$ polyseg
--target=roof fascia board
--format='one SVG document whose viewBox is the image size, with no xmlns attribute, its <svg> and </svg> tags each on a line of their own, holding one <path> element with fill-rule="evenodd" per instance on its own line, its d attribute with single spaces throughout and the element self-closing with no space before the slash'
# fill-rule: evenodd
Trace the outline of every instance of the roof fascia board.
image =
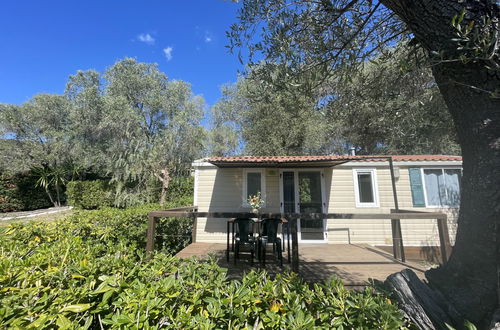
<svg viewBox="0 0 500 330">
<path fill-rule="evenodd" d="M 462 166 L 462 161 L 395 161 L 393 166 Z M 349 161 L 344 163 L 328 166 L 326 167 L 334 167 L 338 166 L 345 167 L 354 167 L 352 166 L 361 167 L 386 166 L 390 165 L 388 161 L 378 161 L 374 160 L 372 161 Z M 250 163 L 246 164 L 242 164 L 234 166 L 232 166 L 236 168 L 238 167 L 242 168 L 249 167 L 272 167 L 281 168 L 280 164 L 269 164 Z M 195 160 L 192 164 L 193 167 L 203 167 L 216 168 L 217 166 L 209 162 L 204 159 L 198 159 L 200 160 Z M 286 164 L 284 163 L 282 167 L 286 168 Z M 306 163 L 311 163 L 309 162 L 303 162 Z"/>
<path fill-rule="evenodd" d="M 462 161 L 395 161 L 393 166 L 462 166 Z M 358 167 L 389 166 L 389 161 L 352 161 L 338 165 L 339 166 L 352 167 L 354 166 Z"/>
</svg>

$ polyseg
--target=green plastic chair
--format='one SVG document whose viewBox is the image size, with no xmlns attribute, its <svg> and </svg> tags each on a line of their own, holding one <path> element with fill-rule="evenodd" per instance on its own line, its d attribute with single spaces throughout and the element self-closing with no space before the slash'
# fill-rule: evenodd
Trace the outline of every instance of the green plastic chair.
<svg viewBox="0 0 500 330">
<path fill-rule="evenodd" d="M 262 230 L 262 234 L 259 238 L 258 250 L 259 254 L 259 258 L 264 266 L 265 265 L 266 253 L 266 248 L 267 244 L 273 244 L 273 253 L 277 252 L 278 259 L 281 266 L 283 266 L 282 247 L 281 240 L 278 236 L 278 227 L 282 220 L 269 218 L 262 220 L 262 224 L 263 228 Z"/>
<path fill-rule="evenodd" d="M 255 240 L 253 237 L 253 233 L 252 229 L 253 227 L 254 221 L 248 218 L 238 218 L 234 220 L 234 224 L 238 231 L 235 237 L 234 256 L 234 262 L 236 265 L 236 260 L 239 259 L 240 245 L 248 245 L 250 249 L 251 257 L 250 263 L 253 265 L 253 263 L 255 252 Z"/>
</svg>

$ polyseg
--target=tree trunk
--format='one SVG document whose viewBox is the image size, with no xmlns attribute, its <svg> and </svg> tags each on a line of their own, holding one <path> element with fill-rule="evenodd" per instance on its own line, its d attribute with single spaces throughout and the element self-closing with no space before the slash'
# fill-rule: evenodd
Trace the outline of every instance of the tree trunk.
<svg viewBox="0 0 500 330">
<path fill-rule="evenodd" d="M 454 121 L 462 151 L 463 161 L 463 176 L 461 184 L 461 202 L 456 243 L 448 263 L 441 267 L 426 274 L 431 286 L 438 288 L 465 318 L 486 328 L 499 306 L 499 272 L 500 254 L 498 250 L 498 236 L 497 231 L 500 225 L 500 99 L 495 99 L 487 92 L 500 88 L 500 74 L 489 71 L 483 63 L 471 61 L 467 64 L 456 61 L 436 63 L 433 67 L 434 76 Z M 467 6 L 472 13 L 480 15 L 492 2 L 488 0 L 468 1 L 446 0 L 380 0 L 405 21 L 419 43 L 430 52 L 438 52 L 444 50 L 446 54 L 456 55 L 456 46 L 450 40 L 456 37 L 450 21 Z"/>
<path fill-rule="evenodd" d="M 170 177 L 168 168 L 165 168 L 161 170 L 161 174 L 157 176 L 162 183 L 161 193 L 160 198 L 160 204 L 163 205 L 165 204 L 167 195 L 167 190 L 169 186 L 170 181 Z"/>
<path fill-rule="evenodd" d="M 471 84 L 483 88 L 491 88 L 491 83 L 485 68 L 481 65 L 467 66 L 457 64 L 442 64 L 434 68 L 434 75 L 454 120 L 463 154 L 463 171 L 461 201 L 455 247 L 448 263 L 444 267 L 426 274 L 432 285 L 437 285 L 462 313 L 470 320 L 478 321 L 487 320 L 498 306 L 498 280 L 497 267 L 500 262 L 497 247 L 497 229 L 500 219 L 500 101 L 483 92 L 477 92 L 467 85 Z M 497 86 L 500 86 L 500 81 L 496 79 Z"/>
<path fill-rule="evenodd" d="M 53 198 L 48 187 L 45 187 L 45 191 L 48 196 L 51 203 L 55 206 L 57 206 L 56 203 Z"/>
<path fill-rule="evenodd" d="M 55 186 L 56 192 L 56 196 L 57 200 L 56 203 L 57 203 L 56 207 L 60 207 L 61 206 L 60 193 L 60 188 L 59 184 L 56 183 Z"/>
</svg>

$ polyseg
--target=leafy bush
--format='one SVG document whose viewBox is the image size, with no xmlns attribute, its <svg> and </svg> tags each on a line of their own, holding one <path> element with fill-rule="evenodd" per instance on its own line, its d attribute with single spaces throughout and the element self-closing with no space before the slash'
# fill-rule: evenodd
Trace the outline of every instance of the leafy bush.
<svg viewBox="0 0 500 330">
<path fill-rule="evenodd" d="M 19 173 L 14 175 L 0 174 L 0 212 L 6 212 L 32 210 L 36 209 L 45 208 L 53 206 L 45 192 L 42 188 L 36 186 L 36 182 L 37 178 L 30 172 L 23 173 Z"/>
<path fill-rule="evenodd" d="M 92 181 L 72 181 L 67 184 L 67 188 L 68 204 L 69 204 L 78 208 L 87 209 L 95 209 L 112 206 L 113 202 L 110 196 L 111 194 L 108 182 L 101 180 L 94 180 Z"/>
<path fill-rule="evenodd" d="M 169 201 L 186 200 L 192 200 L 194 192 L 194 178 L 190 176 L 184 177 L 176 177 L 172 179 L 167 190 L 167 198 Z M 190 206 L 188 205 L 182 205 L 185 206 Z"/>
<path fill-rule="evenodd" d="M 111 328 L 115 329 L 136 328 L 231 328 L 238 329 L 255 327 L 266 328 L 337 328 L 392 329 L 404 327 L 402 316 L 388 298 L 369 289 L 362 293 L 346 290 L 338 279 L 334 278 L 323 284 L 310 285 L 292 274 L 282 274 L 271 280 L 265 272 L 251 272 L 245 275 L 242 281 L 229 281 L 224 270 L 213 261 L 180 260 L 165 253 L 156 253 L 149 259 L 144 255 L 145 215 L 149 210 L 158 209 L 158 205 L 148 205 L 128 210 L 107 209 L 91 211 L 80 211 L 64 220 L 48 223 L 14 224 L 0 229 L 0 328 L 36 328 L 40 329 L 63 328 Z"/>
<path fill-rule="evenodd" d="M 90 210 L 106 207 L 110 207 L 114 205 L 124 206 L 129 205 L 137 205 L 138 201 L 143 200 L 147 200 L 158 201 L 160 188 L 158 183 L 158 190 L 141 192 L 141 196 L 138 195 L 132 198 L 134 194 L 131 195 L 127 194 L 123 195 L 123 191 L 118 196 L 114 196 L 114 188 L 105 180 L 93 180 L 91 181 L 72 181 L 67 184 L 68 205 L 69 204 L 78 208 Z M 171 180 L 167 193 L 167 199 L 169 204 L 173 203 L 177 205 L 187 206 L 192 204 L 194 185 L 194 181 L 192 177 L 176 177 Z M 128 203 L 121 200 L 128 197 Z"/>
</svg>

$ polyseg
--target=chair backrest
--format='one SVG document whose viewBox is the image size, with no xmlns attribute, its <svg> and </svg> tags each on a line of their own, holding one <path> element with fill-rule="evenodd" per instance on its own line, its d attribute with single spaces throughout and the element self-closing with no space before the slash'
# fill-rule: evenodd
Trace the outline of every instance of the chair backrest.
<svg viewBox="0 0 500 330">
<path fill-rule="evenodd" d="M 239 237 L 240 243 L 246 243 L 250 241 L 249 239 L 252 232 L 252 229 L 254 221 L 248 218 L 238 218 L 234 220 L 234 222 L 237 226 Z"/>
<path fill-rule="evenodd" d="M 263 220 L 262 219 L 263 229 L 263 236 L 266 236 L 267 238 L 268 243 L 275 243 L 277 239 L 278 229 L 279 224 L 281 223 L 281 219 L 268 218 Z"/>
</svg>

